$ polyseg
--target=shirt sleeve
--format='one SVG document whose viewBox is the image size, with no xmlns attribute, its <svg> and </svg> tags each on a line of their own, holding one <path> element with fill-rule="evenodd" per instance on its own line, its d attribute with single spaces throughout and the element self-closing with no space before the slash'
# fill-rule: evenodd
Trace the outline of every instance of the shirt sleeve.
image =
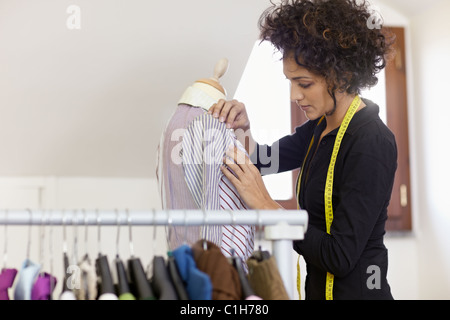
<svg viewBox="0 0 450 320">
<path fill-rule="evenodd" d="M 331 227 L 330 235 L 316 226 L 309 226 L 304 240 L 294 242 L 294 249 L 300 254 L 304 255 L 307 260 L 318 267 L 339 277 L 343 277 L 351 271 L 358 262 L 368 242 L 377 239 L 381 239 L 384 233 L 384 224 L 387 217 L 386 210 L 390 200 L 395 173 L 397 166 L 397 153 L 396 146 L 380 136 L 369 136 L 369 137 L 357 140 L 343 163 L 339 180 L 335 180 L 333 190 L 333 210 L 334 217 Z"/>
<path fill-rule="evenodd" d="M 227 133 L 225 124 L 221 123 L 210 115 L 205 113 L 192 121 L 184 133 L 182 145 L 183 151 L 183 168 L 185 172 L 185 180 L 199 208 L 210 210 L 218 210 L 220 207 L 219 198 L 219 184 L 222 174 L 220 167 L 223 163 L 223 158 L 227 149 L 234 144 L 232 136 Z"/>
</svg>

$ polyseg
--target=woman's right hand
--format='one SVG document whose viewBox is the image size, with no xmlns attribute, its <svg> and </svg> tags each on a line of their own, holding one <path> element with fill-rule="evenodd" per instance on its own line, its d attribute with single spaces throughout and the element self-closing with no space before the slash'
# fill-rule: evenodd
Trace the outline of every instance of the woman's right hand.
<svg viewBox="0 0 450 320">
<path fill-rule="evenodd" d="M 227 128 L 236 130 L 237 129 L 241 129 L 245 131 L 250 130 L 250 122 L 244 104 L 236 100 L 228 101 L 221 99 L 208 110 L 208 113 L 213 115 L 214 118 L 218 118 L 220 122 L 226 123 Z"/>
</svg>

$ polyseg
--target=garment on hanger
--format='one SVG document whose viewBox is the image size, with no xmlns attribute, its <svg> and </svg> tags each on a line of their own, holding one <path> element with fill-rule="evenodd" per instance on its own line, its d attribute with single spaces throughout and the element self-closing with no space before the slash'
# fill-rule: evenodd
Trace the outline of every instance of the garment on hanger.
<svg viewBox="0 0 450 320">
<path fill-rule="evenodd" d="M 207 249 L 204 251 L 203 244 L 203 240 L 198 240 L 192 247 L 195 262 L 199 270 L 204 272 L 209 275 L 211 280 L 213 289 L 212 298 L 214 300 L 238 300 L 242 299 L 242 288 L 237 271 L 224 255 L 219 247 L 217 247 L 214 243 L 207 241 Z"/>
<path fill-rule="evenodd" d="M 19 277 L 17 283 L 15 287 L 14 296 L 14 300 L 31 300 L 31 293 L 33 286 L 34 282 L 40 271 L 41 265 L 34 262 L 27 258 L 23 263 L 18 275 Z"/>
<path fill-rule="evenodd" d="M 170 250 L 168 253 L 168 259 L 167 263 L 168 267 L 168 271 L 171 278 L 179 300 L 189 300 L 189 297 L 182 279 L 181 278 L 175 259 L 172 252 Z"/>
<path fill-rule="evenodd" d="M 158 300 L 177 300 L 179 299 L 167 266 L 164 257 L 160 256 L 155 256 L 153 259 L 153 274 L 151 280 L 152 287 Z"/>
<path fill-rule="evenodd" d="M 105 292 L 107 293 L 103 293 L 96 299 L 99 300 L 119 300 L 117 295 L 115 293 Z"/>
<path fill-rule="evenodd" d="M 69 287 L 69 281 L 71 280 L 68 276 L 68 274 L 69 262 L 68 257 L 66 250 L 63 254 L 64 275 L 63 282 L 62 291 L 59 297 L 60 300 L 77 300 L 76 297 L 75 293 L 73 292 L 72 288 Z"/>
<path fill-rule="evenodd" d="M 118 300 L 115 290 L 111 272 L 110 269 L 108 259 L 106 255 L 99 254 L 96 260 L 96 268 L 98 284 L 98 292 L 99 296 L 96 298 L 99 300 Z"/>
<path fill-rule="evenodd" d="M 72 291 L 65 291 L 61 293 L 59 297 L 59 300 L 77 300 L 77 299 L 74 292 Z"/>
<path fill-rule="evenodd" d="M 285 287 L 277 266 L 276 261 L 274 256 L 267 257 L 267 253 L 257 256 L 253 256 L 247 260 L 247 263 L 249 270 L 248 276 L 249 282 L 256 295 L 260 297 L 264 300 L 290 300 Z M 259 259 L 260 256 L 264 259 Z"/>
<path fill-rule="evenodd" d="M 193 252 L 190 246 L 186 244 L 184 244 L 172 251 L 178 270 L 183 281 L 190 300 L 211 300 L 213 288 L 209 275 L 198 269 L 194 259 Z"/>
<path fill-rule="evenodd" d="M 91 262 L 87 255 L 86 255 L 79 264 L 80 272 L 81 270 L 80 284 L 80 288 L 78 291 L 77 300 L 96 300 L 98 295 L 97 290 L 97 276 L 95 266 Z"/>
<path fill-rule="evenodd" d="M 32 289 L 31 296 L 31 300 L 52 300 L 51 297 L 55 287 L 57 283 L 57 281 L 56 277 L 55 277 L 50 274 L 46 272 L 40 274 L 39 275 L 34 284 Z"/>
<path fill-rule="evenodd" d="M 130 278 L 130 284 L 132 292 L 134 292 L 134 296 L 139 300 L 155 300 L 156 298 L 150 283 L 145 272 L 140 259 L 136 257 L 131 257 L 128 261 L 128 271 Z"/>
<path fill-rule="evenodd" d="M 116 268 L 117 276 L 118 282 L 117 280 L 117 285 L 118 299 L 121 300 L 136 300 L 135 296 L 131 293 L 131 291 L 126 270 L 122 260 L 117 255 L 115 260 L 114 260 Z"/>
<path fill-rule="evenodd" d="M 242 268 L 243 264 L 241 258 L 233 254 L 231 258 L 231 262 L 233 266 L 234 266 L 238 274 L 240 282 L 242 289 L 242 299 L 247 300 L 262 300 L 261 298 L 256 295 L 248 280 L 247 274 L 245 270 Z"/>
<path fill-rule="evenodd" d="M 12 288 L 15 279 L 18 272 L 18 270 L 14 268 L 4 268 L 0 274 L 0 300 L 10 300 L 8 292 L 8 288 Z"/>
</svg>

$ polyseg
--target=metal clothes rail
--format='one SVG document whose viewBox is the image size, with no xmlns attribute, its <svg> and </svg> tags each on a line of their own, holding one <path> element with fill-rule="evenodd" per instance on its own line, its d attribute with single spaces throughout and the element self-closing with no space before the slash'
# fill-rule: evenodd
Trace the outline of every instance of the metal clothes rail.
<svg viewBox="0 0 450 320">
<path fill-rule="evenodd" d="M 132 210 L 36 210 L 24 209 L 26 210 L 0 210 L 0 225 L 50 225 L 54 226 L 71 225 L 96 225 L 100 226 L 109 225 L 157 226 L 172 225 L 182 226 L 207 225 L 247 225 L 264 226 L 264 238 L 272 242 L 272 250 L 287 291 L 292 300 L 294 295 L 295 285 L 293 264 L 289 263 L 292 259 L 292 240 L 303 240 L 307 229 L 308 221 L 308 213 L 303 210 L 251 210 L 239 211 L 225 210 L 213 211 L 191 210 L 146 210 L 140 211 Z"/>
</svg>

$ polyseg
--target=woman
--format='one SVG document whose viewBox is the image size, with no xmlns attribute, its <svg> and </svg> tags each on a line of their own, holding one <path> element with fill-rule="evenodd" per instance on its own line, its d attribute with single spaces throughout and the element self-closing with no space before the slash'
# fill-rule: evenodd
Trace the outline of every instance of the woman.
<svg viewBox="0 0 450 320">
<path fill-rule="evenodd" d="M 305 258 L 307 270 L 305 287 L 306 299 L 392 299 L 387 277 L 388 257 L 384 244 L 385 224 L 397 163 L 397 151 L 395 137 L 379 118 L 379 107 L 371 101 L 359 97 L 361 90 L 377 84 L 376 74 L 384 68 L 392 43 L 384 29 L 369 28 L 367 22 L 371 15 L 367 4 L 350 0 L 291 0 L 269 7 L 260 18 L 261 39 L 271 42 L 283 55 L 284 74 L 291 84 L 291 99 L 302 109 L 309 120 L 297 128 L 294 133 L 281 139 L 270 146 L 260 146 L 251 137 L 249 120 L 243 103 L 236 101 L 220 101 L 209 109 L 210 113 L 235 131 L 239 139 L 248 149 L 252 162 L 236 150 L 230 150 L 222 170 L 234 185 L 248 206 L 253 209 L 276 209 L 281 208 L 270 196 L 265 187 L 260 173 L 277 173 L 301 168 L 297 188 L 298 206 L 309 213 L 309 226 L 304 240 L 294 242 L 294 250 Z M 262 159 L 262 155 L 268 155 L 270 160 Z"/>
</svg>

